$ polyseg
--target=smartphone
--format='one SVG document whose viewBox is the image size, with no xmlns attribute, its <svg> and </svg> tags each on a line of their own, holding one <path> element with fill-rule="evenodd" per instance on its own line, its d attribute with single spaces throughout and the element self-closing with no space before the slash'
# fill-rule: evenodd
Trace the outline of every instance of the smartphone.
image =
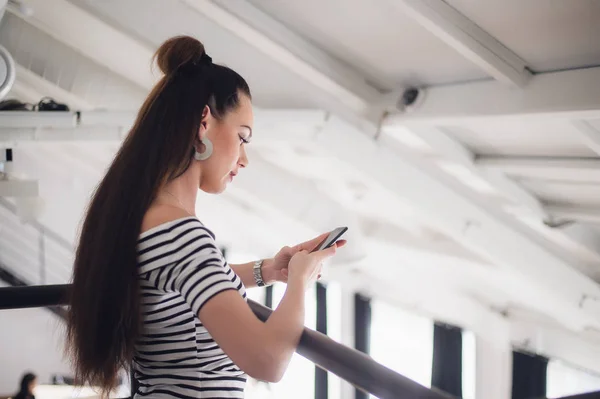
<svg viewBox="0 0 600 399">
<path fill-rule="evenodd" d="M 310 252 L 314 252 L 328 248 L 335 244 L 340 238 L 348 229 L 347 227 L 338 227 L 329 233 L 329 235 Z"/>
</svg>

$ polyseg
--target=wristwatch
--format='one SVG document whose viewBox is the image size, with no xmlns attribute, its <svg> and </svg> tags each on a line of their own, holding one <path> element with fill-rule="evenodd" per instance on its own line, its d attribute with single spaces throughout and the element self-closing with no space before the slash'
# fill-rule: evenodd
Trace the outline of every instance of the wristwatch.
<svg viewBox="0 0 600 399">
<path fill-rule="evenodd" d="M 264 260 L 263 261 L 262 259 L 255 262 L 253 268 L 253 275 L 256 283 L 258 287 L 262 287 L 266 286 L 266 284 L 263 279 L 262 272 L 262 267 Z"/>
</svg>

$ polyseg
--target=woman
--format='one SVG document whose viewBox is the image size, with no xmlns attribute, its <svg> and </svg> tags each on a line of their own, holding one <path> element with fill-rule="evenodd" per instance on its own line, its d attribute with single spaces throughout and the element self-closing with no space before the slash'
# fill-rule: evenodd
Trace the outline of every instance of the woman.
<svg viewBox="0 0 600 399">
<path fill-rule="evenodd" d="M 213 63 L 200 42 L 190 37 L 176 37 L 165 42 L 155 54 L 156 62 L 165 76 L 158 82 L 143 105 L 134 125 L 93 197 L 85 218 L 76 254 L 68 331 L 68 346 L 79 381 L 102 387 L 105 394 L 114 386 L 118 370 L 132 365 L 139 385 L 136 395 L 142 397 L 242 398 L 247 375 L 267 382 L 280 380 L 298 343 L 303 323 L 305 290 L 318 278 L 322 261 L 335 254 L 336 247 L 308 254 L 325 235 L 291 248 L 283 248 L 273 258 L 242 265 L 228 265 L 215 244 L 215 236 L 195 215 L 197 189 L 207 193 L 220 194 L 248 162 L 245 147 L 251 142 L 253 119 L 250 90 L 244 79 L 231 69 Z M 286 294 L 267 323 L 261 323 L 247 306 L 245 288 L 275 281 L 287 282 Z"/>
<path fill-rule="evenodd" d="M 37 377 L 32 373 L 27 373 L 22 377 L 20 385 L 20 389 L 18 393 L 14 395 L 13 399 L 35 399 L 34 392 L 35 387 L 37 384 Z"/>
</svg>

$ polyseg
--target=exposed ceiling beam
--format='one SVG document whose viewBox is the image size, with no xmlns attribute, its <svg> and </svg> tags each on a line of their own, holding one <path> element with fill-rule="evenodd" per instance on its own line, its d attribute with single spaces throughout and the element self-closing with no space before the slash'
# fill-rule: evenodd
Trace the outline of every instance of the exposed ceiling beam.
<svg viewBox="0 0 600 399">
<path fill-rule="evenodd" d="M 356 216 L 340 207 L 338 203 L 319 192 L 313 182 L 293 176 L 276 166 L 272 165 L 258 157 L 254 156 L 251 161 L 253 166 L 243 171 L 236 182 L 236 187 L 244 190 L 259 198 L 261 202 L 267 204 L 300 223 L 318 232 L 324 232 L 339 226 L 348 226 L 349 230 L 346 238 L 350 239 L 354 244 L 345 254 L 349 259 L 356 258 L 363 258 L 367 255 L 365 252 L 363 236 L 359 225 Z M 272 189 L 275 187 L 286 187 L 286 190 Z"/>
<path fill-rule="evenodd" d="M 528 70 L 525 62 L 517 55 L 472 21 L 443 0 L 388 0 L 389 3 L 397 7 L 438 38 L 497 80 L 518 87 L 523 86 L 531 79 L 531 74 Z"/>
<path fill-rule="evenodd" d="M 53 98 L 62 103 L 66 103 L 71 110 L 90 110 L 94 108 L 94 105 L 74 94 L 50 82 L 26 68 L 16 63 L 16 73 L 15 92 L 20 93 L 31 93 L 26 96 L 30 97 L 35 94 L 35 98 L 28 98 L 25 100 L 36 103 L 43 97 L 48 96 Z"/>
<path fill-rule="evenodd" d="M 21 82 L 17 79 L 14 83 L 13 86 L 7 95 L 7 98 L 16 99 L 30 104 L 34 104 L 40 100 L 43 96 L 42 94 L 32 87 L 28 85 Z"/>
<path fill-rule="evenodd" d="M 516 314 L 509 316 L 511 336 L 511 340 L 516 349 L 545 356 L 551 359 L 557 359 L 587 371 L 600 374 L 600 335 L 587 332 L 577 335 L 556 326 L 546 325 Z"/>
<path fill-rule="evenodd" d="M 555 252 L 560 256 L 575 269 L 596 282 L 600 281 L 600 270 L 598 266 L 600 263 L 600 235 L 597 229 L 592 228 L 588 223 L 581 223 L 575 222 L 571 219 L 567 220 L 558 217 L 545 207 L 545 209 L 552 218 L 553 222 L 552 227 L 542 221 L 524 216 L 517 216 L 517 219 L 527 226 L 533 231 L 539 233 L 541 240 L 546 240 L 554 245 Z"/>
<path fill-rule="evenodd" d="M 575 128 L 576 128 L 580 135 L 581 140 L 591 149 L 599 155 L 600 155 L 600 130 L 595 127 L 589 122 L 584 120 L 574 121 L 572 123 Z"/>
<path fill-rule="evenodd" d="M 594 158 L 573 158 L 539 157 L 497 156 L 478 156 L 474 162 L 481 167 L 490 170 L 495 170 L 512 176 L 533 178 L 542 180 L 555 181 L 560 181 L 575 184 L 584 182 L 589 183 L 600 182 L 600 159 Z"/>
<path fill-rule="evenodd" d="M 43 0 L 28 0 L 28 4 L 34 11 L 33 15 L 26 18 L 26 21 L 49 35 L 73 48 L 82 54 L 141 87 L 147 89 L 153 86 L 155 80 L 149 68 L 153 51 L 141 43 L 79 7 L 72 2 L 65 0 L 54 0 L 50 2 Z M 23 18 L 21 14 L 15 13 L 19 17 Z"/>
<path fill-rule="evenodd" d="M 367 259 L 373 252 L 369 243 L 378 243 L 389 257 L 389 261 L 396 257 L 405 259 L 408 252 L 414 256 L 413 261 L 417 264 L 429 261 L 435 257 L 439 261 L 447 260 L 457 262 L 463 261 L 469 268 L 478 261 L 465 258 L 466 252 L 462 253 L 442 242 L 435 242 L 413 236 L 408 231 L 401 234 L 394 232 L 395 240 L 386 239 L 380 235 L 386 232 L 367 235 L 363 230 L 359 215 L 349 210 L 345 210 L 339 203 L 330 197 L 311 181 L 297 177 L 285 171 L 280 167 L 262 159 L 259 152 L 251 154 L 251 167 L 241 172 L 232 188 L 245 191 L 245 195 L 250 195 L 257 200 L 247 206 L 254 207 L 260 204 L 274 210 L 278 213 L 315 232 L 323 232 L 341 225 L 350 227 L 346 237 L 352 243 L 336 261 L 342 265 L 356 262 L 369 264 L 373 262 Z M 283 187 L 287 190 L 273 190 L 272 187 Z M 266 213 L 264 210 L 256 213 Z M 423 259 L 418 259 L 420 253 Z"/>
<path fill-rule="evenodd" d="M 557 299 L 551 287 L 556 286 L 570 298 L 568 306 L 561 300 L 556 306 L 563 307 L 558 318 L 573 316 L 577 309 L 578 294 L 583 286 L 593 291 L 599 290 L 595 282 L 583 275 L 568 261 L 561 257 L 556 249 L 549 244 L 543 244 L 532 234 L 526 233 L 519 221 L 507 214 L 499 215 L 485 197 L 470 194 L 452 184 L 448 176 L 441 176 L 442 170 L 431 171 L 431 164 L 406 155 L 402 159 L 388 148 L 378 145 L 355 129 L 335 117 L 330 117 L 315 141 L 311 141 L 311 146 L 321 149 L 352 165 L 360 162 L 362 171 L 384 186 L 393 185 L 394 194 L 404 199 L 430 221 L 431 225 L 440 227 L 443 231 L 490 261 L 509 267 L 519 275 L 525 272 L 527 280 L 543 293 L 543 299 L 535 306 L 549 314 L 554 314 L 557 309 L 545 302 Z M 552 278 L 540 265 L 551 264 L 556 273 Z M 515 255 L 522 252 L 538 260 L 533 262 Z M 456 158 L 471 159 L 467 156 L 458 149 Z M 542 282 L 539 276 L 545 276 L 549 281 Z M 546 210 L 537 208 L 541 214 L 547 214 Z M 532 196 L 537 207 L 540 202 Z M 586 313 L 588 317 L 596 317 L 591 313 Z M 436 199 L 444 199 L 442 204 Z"/>
<path fill-rule="evenodd" d="M 534 195 L 504 174 L 502 170 L 489 169 L 481 166 L 475 162 L 476 157 L 474 153 L 441 129 L 433 127 L 414 127 L 406 126 L 393 130 L 388 126 L 384 131 L 380 140 L 388 138 L 410 143 L 417 139 L 425 143 L 439 155 L 433 161 L 445 171 L 453 175 L 467 186 L 486 195 L 490 194 L 485 182 L 490 185 L 501 195 L 507 199 L 511 200 L 512 204 L 501 205 L 503 209 L 537 231 L 543 234 L 549 239 L 570 253 L 574 253 L 594 262 L 600 262 L 600 245 L 592 245 L 579 234 L 575 235 L 564 229 L 554 229 L 547 224 L 553 224 L 553 215 L 549 213 L 540 200 Z M 588 230 L 585 236 L 591 236 L 594 232 L 587 226 L 578 226 L 578 231 Z M 415 135 L 407 140 L 406 135 Z M 586 269 L 586 275 L 593 275 Z M 431 158 L 431 154 L 425 154 Z"/>
<path fill-rule="evenodd" d="M 319 135 L 316 145 L 350 164 L 360 163 L 363 172 L 421 211 L 422 215 L 433 225 L 485 258 L 510 270 L 528 281 L 538 296 L 530 298 L 538 310 L 556 317 L 573 329 L 581 329 L 588 324 L 597 325 L 600 321 L 600 315 L 578 307 L 581 296 L 589 294 L 600 296 L 600 287 L 594 281 L 575 270 L 572 265 L 556 254 L 555 250 L 531 234 L 525 232 L 519 222 L 509 215 L 505 215 L 483 198 L 475 196 L 457 183 L 453 185 L 446 177 L 440 176 L 443 172 L 425 161 L 406 154 L 401 158 L 387 146 L 379 144 L 337 118 L 331 118 L 328 124 Z"/>
<path fill-rule="evenodd" d="M 121 111 L 95 111 L 91 110 L 78 112 L 51 112 L 45 113 L 25 111 L 12 111 L 0 112 L 0 141 L 109 141 L 120 142 L 134 123 L 136 116 L 135 112 Z M 252 144 L 259 146 L 268 146 L 274 143 L 284 141 L 289 143 L 291 141 L 300 142 L 313 139 L 323 127 L 328 117 L 327 113 L 320 110 L 298 109 L 255 109 L 254 113 L 255 121 L 254 126 L 255 136 Z M 72 96 L 73 100 L 80 101 L 76 96 Z"/>
<path fill-rule="evenodd" d="M 380 98 L 381 94 L 377 89 L 366 83 L 365 78 L 348 66 L 330 56 L 284 25 L 244 0 L 237 1 L 183 0 L 189 5 L 225 29 L 229 31 L 299 76 L 320 91 L 320 98 L 326 98 L 321 95 L 325 92 L 334 102 L 324 100 L 330 110 L 349 119 L 363 128 L 374 131 L 376 119 L 372 103 Z"/>
<path fill-rule="evenodd" d="M 384 121 L 380 140 L 389 139 L 396 140 L 404 143 L 419 140 L 424 143 L 437 154 L 435 163 L 448 173 L 452 174 L 464 184 L 484 194 L 495 194 L 482 182 L 486 182 L 497 192 L 514 203 L 513 212 L 526 213 L 531 216 L 535 216 L 541 220 L 547 220 L 548 216 L 541 203 L 535 196 L 501 173 L 481 167 L 476 163 L 476 156 L 472 151 L 452 137 L 442 129 L 428 126 L 413 126 L 409 125 L 401 126 L 395 126 Z"/>
<path fill-rule="evenodd" d="M 423 90 L 423 99 L 419 106 L 408 112 L 394 115 L 388 119 L 388 123 L 400 124 L 412 121 L 433 125 L 458 125 L 462 123 L 503 119 L 520 120 L 551 120 L 557 118 L 573 120 L 578 119 L 600 119 L 600 67 L 592 68 L 545 73 L 534 76 L 526 87 L 518 90 L 494 81 L 478 82 L 427 88 Z"/>
<path fill-rule="evenodd" d="M 584 222 L 588 222 L 598 224 L 600 223 L 600 207 L 578 206 L 559 204 L 546 204 L 546 210 L 558 219 L 576 220 Z"/>
<path fill-rule="evenodd" d="M 72 252 L 74 249 L 72 244 L 56 233 L 52 230 L 35 220 L 27 220 L 25 223 L 29 225 L 40 233 L 44 234 L 48 238 L 54 241 L 61 247 L 70 252 Z M 4 198 L 0 198 L 0 206 L 13 214 L 15 217 L 19 217 L 19 213 L 18 205 L 12 203 Z"/>
</svg>

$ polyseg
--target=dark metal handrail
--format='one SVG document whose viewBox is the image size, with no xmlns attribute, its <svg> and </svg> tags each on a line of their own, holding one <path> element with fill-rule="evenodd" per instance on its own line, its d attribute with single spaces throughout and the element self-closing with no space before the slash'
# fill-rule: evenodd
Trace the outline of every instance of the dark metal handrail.
<svg viewBox="0 0 600 399">
<path fill-rule="evenodd" d="M 297 352 L 320 367 L 337 375 L 360 389 L 382 399 L 449 399 L 453 397 L 434 389 L 429 389 L 401 375 L 378 363 L 368 356 L 334 341 L 325 335 L 315 331 L 305 328 L 301 337 Z M 0 288 L 0 310 L 10 309 L 68 305 L 68 292 L 70 285 L 53 285 Z M 249 299 L 250 306 L 259 319 L 266 321 L 271 314 L 272 310 Z"/>
</svg>

